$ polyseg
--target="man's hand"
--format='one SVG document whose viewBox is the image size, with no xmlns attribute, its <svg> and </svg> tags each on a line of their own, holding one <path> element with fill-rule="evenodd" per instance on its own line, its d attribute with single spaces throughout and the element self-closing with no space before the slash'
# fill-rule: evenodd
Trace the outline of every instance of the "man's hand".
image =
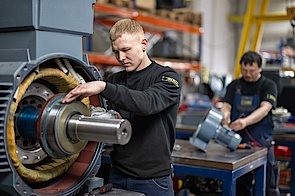
<svg viewBox="0 0 295 196">
<path fill-rule="evenodd" d="M 230 118 L 230 112 L 224 112 L 224 117 L 222 121 L 222 125 L 229 125 L 231 121 Z"/>
<path fill-rule="evenodd" d="M 260 107 L 255 110 L 249 115 L 245 117 L 241 118 L 239 118 L 229 125 L 229 128 L 233 129 L 235 131 L 241 130 L 248 126 L 252 125 L 260 121 L 266 116 L 267 116 L 268 112 L 272 109 L 272 105 L 268 102 L 266 101 L 262 101 L 260 105 Z"/>
<path fill-rule="evenodd" d="M 229 128 L 235 131 L 238 131 L 243 129 L 247 126 L 246 119 L 242 118 L 240 118 L 236 120 L 230 124 L 229 123 Z"/>
<path fill-rule="evenodd" d="M 76 99 L 80 100 L 86 97 L 101 93 L 105 88 L 106 84 L 105 82 L 101 81 L 94 81 L 78 85 L 73 89 L 62 99 L 62 103 L 67 103 L 71 102 Z"/>
<path fill-rule="evenodd" d="M 222 125 L 229 125 L 231 121 L 230 119 L 231 111 L 232 106 L 228 103 L 224 102 L 222 105 L 222 108 L 219 110 L 223 113 L 224 117 L 223 115 Z"/>
</svg>

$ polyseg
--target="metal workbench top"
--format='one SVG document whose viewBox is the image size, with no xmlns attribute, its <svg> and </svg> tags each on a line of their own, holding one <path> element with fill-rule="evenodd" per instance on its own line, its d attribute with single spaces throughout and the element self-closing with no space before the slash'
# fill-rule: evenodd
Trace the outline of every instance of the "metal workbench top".
<svg viewBox="0 0 295 196">
<path fill-rule="evenodd" d="M 255 160 L 266 155 L 268 150 L 265 148 L 256 148 L 252 147 L 251 149 L 237 149 L 236 151 L 232 151 L 220 145 L 213 141 L 208 144 L 207 151 L 206 153 L 200 150 L 196 147 L 194 145 L 190 144 L 188 140 L 177 139 L 175 145 L 177 146 L 173 149 L 178 149 L 173 151 L 172 156 L 175 163 L 212 168 L 230 170 L 234 170 Z"/>
</svg>

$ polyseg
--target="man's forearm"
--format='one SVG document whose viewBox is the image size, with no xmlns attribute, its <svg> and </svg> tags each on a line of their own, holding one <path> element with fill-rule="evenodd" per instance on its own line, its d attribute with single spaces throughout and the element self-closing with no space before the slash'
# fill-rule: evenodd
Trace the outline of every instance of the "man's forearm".
<svg viewBox="0 0 295 196">
<path fill-rule="evenodd" d="M 247 127 L 248 126 L 254 124 L 260 121 L 266 116 L 267 116 L 269 112 L 272 108 L 272 106 L 269 102 L 263 101 L 265 102 L 262 102 L 259 108 L 254 111 L 249 115 L 246 117 L 245 118 Z"/>
</svg>

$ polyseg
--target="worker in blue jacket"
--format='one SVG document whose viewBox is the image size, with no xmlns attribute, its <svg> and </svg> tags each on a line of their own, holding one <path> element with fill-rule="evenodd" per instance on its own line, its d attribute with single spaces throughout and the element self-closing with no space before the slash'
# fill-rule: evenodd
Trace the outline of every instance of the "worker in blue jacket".
<svg viewBox="0 0 295 196">
<path fill-rule="evenodd" d="M 278 182 L 278 169 L 275 162 L 273 147 L 273 140 L 272 135 L 273 127 L 271 110 L 276 107 L 277 95 L 277 88 L 275 82 L 261 75 L 262 69 L 262 57 L 257 53 L 252 51 L 248 51 L 241 57 L 240 64 L 242 77 L 233 81 L 228 85 L 221 110 L 223 112 L 224 116 L 223 124 L 228 125 L 233 130 L 240 134 L 242 138 L 241 143 L 248 143 L 253 146 L 262 147 L 268 147 L 267 167 L 266 195 L 279 195 Z M 237 179 L 237 195 L 242 196 L 248 196 L 253 195 L 253 173 L 249 171 L 249 173 Z"/>
</svg>

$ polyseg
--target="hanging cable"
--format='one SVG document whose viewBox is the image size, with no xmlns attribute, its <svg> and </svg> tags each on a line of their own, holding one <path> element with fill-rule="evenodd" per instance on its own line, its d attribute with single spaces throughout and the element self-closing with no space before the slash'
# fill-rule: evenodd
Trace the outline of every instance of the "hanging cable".
<svg viewBox="0 0 295 196">
<path fill-rule="evenodd" d="M 75 162 L 79 155 L 79 153 L 68 157 L 64 159 L 49 158 L 38 164 L 33 167 L 29 167 L 21 163 L 18 157 L 15 140 L 15 132 L 14 128 L 15 114 L 19 104 L 24 94 L 30 85 L 35 81 L 39 79 L 42 79 L 54 85 L 57 89 L 59 93 L 66 93 L 78 85 L 79 82 L 77 80 L 72 74 L 66 74 L 58 68 L 51 68 L 47 67 L 39 69 L 39 73 L 33 72 L 27 76 L 19 86 L 15 96 L 14 94 L 15 101 L 11 105 L 9 110 L 7 126 L 7 141 L 8 151 L 14 166 L 19 175 L 29 183 L 46 182 L 53 179 L 58 176 L 64 174 L 71 166 Z M 88 98 L 81 100 L 88 108 L 90 103 Z"/>
</svg>

